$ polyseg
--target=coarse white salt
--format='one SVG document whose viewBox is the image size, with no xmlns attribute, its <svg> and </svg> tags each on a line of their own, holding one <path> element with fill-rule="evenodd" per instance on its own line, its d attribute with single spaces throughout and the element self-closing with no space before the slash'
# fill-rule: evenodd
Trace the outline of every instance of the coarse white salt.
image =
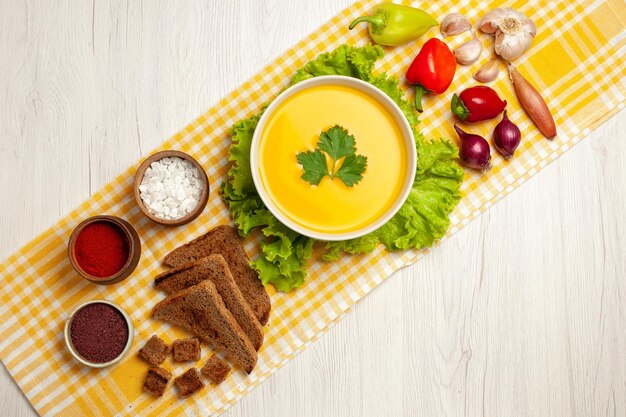
<svg viewBox="0 0 626 417">
<path fill-rule="evenodd" d="M 199 202 L 203 186 L 198 169 L 190 162 L 178 157 L 165 157 L 150 164 L 145 172 L 139 187 L 140 196 L 146 208 L 150 214 L 161 220 L 177 220 L 185 216 L 195 209 Z"/>
</svg>

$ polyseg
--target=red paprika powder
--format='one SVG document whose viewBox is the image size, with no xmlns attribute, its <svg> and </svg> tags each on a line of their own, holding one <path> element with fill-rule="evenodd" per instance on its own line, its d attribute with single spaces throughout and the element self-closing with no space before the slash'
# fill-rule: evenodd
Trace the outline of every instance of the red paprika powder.
<svg viewBox="0 0 626 417">
<path fill-rule="evenodd" d="M 114 223 L 106 221 L 96 221 L 85 226 L 80 232 L 76 239 L 74 252 L 76 261 L 81 269 L 88 274 L 100 278 L 106 278 L 114 275 L 124 267 L 128 259 L 130 251 L 128 238 L 123 230 Z"/>
</svg>

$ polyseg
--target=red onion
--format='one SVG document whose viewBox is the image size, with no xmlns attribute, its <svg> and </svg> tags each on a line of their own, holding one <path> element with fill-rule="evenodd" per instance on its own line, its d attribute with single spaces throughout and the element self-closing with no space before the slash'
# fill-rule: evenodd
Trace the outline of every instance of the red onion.
<svg viewBox="0 0 626 417">
<path fill-rule="evenodd" d="M 511 122 L 507 116 L 507 111 L 505 110 L 501 121 L 495 128 L 493 134 L 493 143 L 495 147 L 506 159 L 510 159 L 513 155 L 521 140 L 521 133 L 519 128 L 515 124 Z"/>
<path fill-rule="evenodd" d="M 459 156 L 463 163 L 472 168 L 482 170 L 488 170 L 491 168 L 490 163 L 490 148 L 488 142 L 481 136 L 465 132 L 455 124 L 454 127 L 460 139 Z"/>
</svg>

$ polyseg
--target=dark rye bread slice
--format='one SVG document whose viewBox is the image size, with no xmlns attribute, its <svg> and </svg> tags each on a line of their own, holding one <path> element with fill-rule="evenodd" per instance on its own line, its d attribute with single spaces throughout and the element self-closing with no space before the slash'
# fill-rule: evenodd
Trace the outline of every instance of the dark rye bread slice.
<svg viewBox="0 0 626 417">
<path fill-rule="evenodd" d="M 236 282 L 244 298 L 252 309 L 261 325 L 267 324 L 271 308 L 270 298 L 259 278 L 257 272 L 249 266 L 249 261 L 236 230 L 228 225 L 219 225 L 205 234 L 170 252 L 164 259 L 164 264 L 171 267 L 177 267 L 200 259 L 213 254 L 219 254 L 223 255 Z"/>
<path fill-rule="evenodd" d="M 156 288 L 170 294 L 177 292 L 197 284 L 206 279 L 212 281 L 216 287 L 225 305 L 235 318 L 242 329 L 251 341 L 254 347 L 258 352 L 263 342 L 263 329 L 254 313 L 244 298 L 230 271 L 228 266 L 223 256 L 219 254 L 215 254 L 191 263 L 170 270 L 157 276 L 154 280 Z"/>
<path fill-rule="evenodd" d="M 257 360 L 257 353 L 249 340 L 221 299 L 214 284 L 209 279 L 169 296 L 157 304 L 152 311 L 152 318 L 160 319 L 179 326 L 190 331 L 205 340 L 216 349 L 222 352 L 233 362 L 240 366 L 249 374 L 253 369 Z"/>
</svg>

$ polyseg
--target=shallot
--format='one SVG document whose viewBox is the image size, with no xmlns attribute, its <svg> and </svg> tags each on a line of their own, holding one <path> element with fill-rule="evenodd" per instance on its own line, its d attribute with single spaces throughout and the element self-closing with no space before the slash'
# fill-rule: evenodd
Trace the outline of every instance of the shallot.
<svg viewBox="0 0 626 417">
<path fill-rule="evenodd" d="M 460 140 L 459 152 L 459 156 L 462 162 L 469 167 L 472 168 L 485 171 L 491 169 L 490 161 L 491 157 L 489 144 L 483 137 L 475 134 L 471 134 L 464 131 L 455 124 L 454 128 L 459 136 Z"/>
<path fill-rule="evenodd" d="M 509 64 L 509 69 L 510 77 L 520 103 L 522 107 L 544 136 L 549 139 L 553 139 L 557 134 L 555 122 L 553 117 L 545 101 L 541 95 L 533 85 L 521 75 L 517 69 L 513 65 Z"/>
<path fill-rule="evenodd" d="M 521 140 L 521 133 L 519 128 L 509 120 L 506 109 L 504 110 L 503 117 L 499 124 L 495 128 L 493 134 L 493 142 L 494 146 L 506 159 L 510 159 L 519 145 Z"/>
</svg>

